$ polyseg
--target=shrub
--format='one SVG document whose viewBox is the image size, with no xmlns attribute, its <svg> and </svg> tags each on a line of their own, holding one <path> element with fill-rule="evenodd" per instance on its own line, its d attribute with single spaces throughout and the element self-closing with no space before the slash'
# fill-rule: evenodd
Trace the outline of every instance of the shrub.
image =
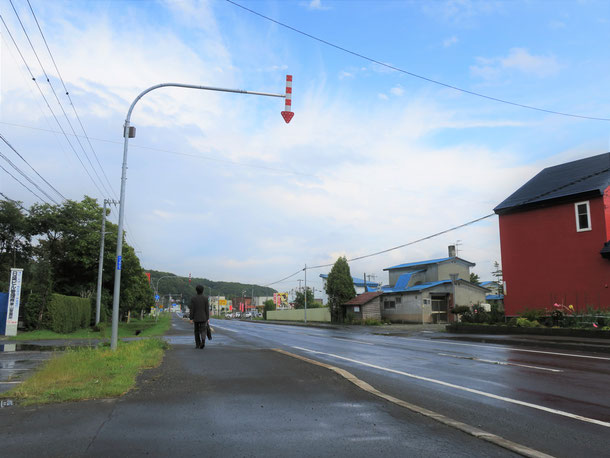
<svg viewBox="0 0 610 458">
<path fill-rule="evenodd" d="M 521 313 L 520 317 L 525 318 L 530 321 L 539 321 L 545 314 L 546 313 L 542 310 L 536 309 L 526 309 Z"/>
<path fill-rule="evenodd" d="M 531 320 L 527 319 L 527 318 L 522 317 L 516 319 L 516 326 L 519 327 L 528 327 L 526 328 L 539 327 L 540 325 L 539 321 Z"/>
<path fill-rule="evenodd" d="M 90 326 L 91 314 L 90 300 L 78 297 L 53 294 L 50 299 L 47 305 L 47 319 L 45 320 L 52 331 L 59 333 L 70 333 L 80 328 L 84 328 Z"/>
<path fill-rule="evenodd" d="M 460 315 L 470 311 L 470 307 L 466 306 L 457 306 L 451 309 L 451 313 L 458 315 Z"/>
<path fill-rule="evenodd" d="M 372 326 L 378 326 L 383 324 L 381 321 L 375 318 L 366 318 L 362 323 L 363 325 Z"/>
<path fill-rule="evenodd" d="M 500 323 L 505 321 L 505 314 L 504 312 L 499 310 L 499 308 L 498 304 L 492 304 L 491 306 L 491 310 L 488 314 L 488 319 L 490 324 Z"/>
</svg>

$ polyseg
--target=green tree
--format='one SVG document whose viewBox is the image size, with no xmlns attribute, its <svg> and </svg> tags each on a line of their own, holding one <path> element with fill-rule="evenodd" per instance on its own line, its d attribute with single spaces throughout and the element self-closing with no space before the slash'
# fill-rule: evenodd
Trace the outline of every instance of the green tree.
<svg viewBox="0 0 610 458">
<path fill-rule="evenodd" d="M 339 257 L 333 266 L 328 276 L 326 283 L 326 292 L 328 296 L 328 303 L 331 314 L 331 318 L 333 322 L 341 322 L 343 319 L 343 304 L 356 296 L 356 294 L 349 266 L 345 257 Z"/>
<path fill-rule="evenodd" d="M 31 238 L 29 234 L 29 230 L 27 218 L 23 208 L 19 202 L 4 200 L 0 202 L 0 290 L 8 290 L 10 267 L 24 267 L 29 260 L 30 252 L 30 244 Z"/>
<path fill-rule="evenodd" d="M 41 325 L 47 301 L 51 293 L 88 298 L 94 298 L 97 286 L 98 266 L 102 216 L 103 209 L 95 199 L 85 196 L 81 202 L 68 200 L 60 205 L 38 204 L 33 205 L 27 218 L 29 233 L 37 242 L 32 251 L 32 264 L 28 270 L 35 274 L 31 282 L 23 290 L 33 292 L 32 305 L 36 310 L 24 310 L 24 316 L 28 315 L 28 325 L 32 327 L 32 317 L 38 316 L 37 327 Z M 125 241 L 123 242 L 120 311 L 123 316 L 129 311 L 138 311 L 148 309 L 155 301 L 146 277 L 134 250 Z M 117 240 L 117 226 L 107 221 L 106 230 L 102 284 L 102 308 L 107 310 L 111 308 Z"/>
<path fill-rule="evenodd" d="M 276 306 L 275 302 L 271 299 L 269 299 L 264 302 L 264 318 L 266 321 L 267 317 L 267 312 L 270 311 L 276 310 Z"/>
<path fill-rule="evenodd" d="M 305 304 L 305 298 L 306 296 L 308 308 L 316 308 L 317 304 L 314 301 L 314 296 L 313 292 L 310 287 L 306 287 L 306 292 L 302 291 L 297 291 L 295 299 L 294 304 L 295 309 L 303 309 Z"/>
<path fill-rule="evenodd" d="M 476 285 L 480 285 L 480 277 L 476 274 L 474 273 L 470 273 L 470 283 L 472 283 Z"/>
</svg>

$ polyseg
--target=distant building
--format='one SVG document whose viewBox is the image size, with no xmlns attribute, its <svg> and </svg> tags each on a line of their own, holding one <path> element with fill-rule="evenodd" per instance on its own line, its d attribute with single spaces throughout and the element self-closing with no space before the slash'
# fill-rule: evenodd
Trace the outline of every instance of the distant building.
<svg viewBox="0 0 610 458">
<path fill-rule="evenodd" d="M 555 302 L 582 310 L 586 307 L 609 308 L 610 301 L 610 152 L 600 155 L 545 168 L 511 195 L 494 209 L 499 218 L 503 278 L 505 282 L 504 301 L 506 316 L 515 316 L 527 309 L 550 309 Z"/>
<path fill-rule="evenodd" d="M 490 292 L 487 288 L 470 283 L 470 270 L 475 264 L 455 256 L 455 246 L 449 246 L 449 256 L 444 258 L 408 263 L 385 268 L 389 275 L 389 286 L 382 286 L 381 311 L 382 317 L 391 321 L 398 321 L 428 323 L 446 323 L 454 320 L 455 316 L 449 312 L 454 307 L 460 305 L 470 306 L 485 303 L 485 296 Z"/>
</svg>

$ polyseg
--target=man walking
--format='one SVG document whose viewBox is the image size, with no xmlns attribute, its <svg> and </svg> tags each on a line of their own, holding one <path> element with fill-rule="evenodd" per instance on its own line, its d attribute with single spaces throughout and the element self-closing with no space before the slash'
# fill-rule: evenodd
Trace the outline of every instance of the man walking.
<svg viewBox="0 0 610 458">
<path fill-rule="evenodd" d="M 197 284 L 196 289 L 197 295 L 191 298 L 189 307 L 190 311 L 189 316 L 190 322 L 194 324 L 194 329 L 196 348 L 202 349 L 205 347 L 206 329 L 209 324 L 209 302 L 208 297 L 203 295 L 203 286 Z"/>
</svg>

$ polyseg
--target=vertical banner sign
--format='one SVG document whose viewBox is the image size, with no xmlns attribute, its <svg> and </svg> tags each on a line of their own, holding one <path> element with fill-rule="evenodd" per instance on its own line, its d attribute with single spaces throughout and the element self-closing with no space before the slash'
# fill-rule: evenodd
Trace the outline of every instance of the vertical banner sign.
<svg viewBox="0 0 610 458">
<path fill-rule="evenodd" d="M 122 256 L 118 256 L 117 259 L 117 270 L 121 270 L 122 262 Z"/>
<path fill-rule="evenodd" d="M 151 273 L 147 272 L 146 275 L 148 279 L 149 285 L 151 282 Z"/>
<path fill-rule="evenodd" d="M 189 286 L 191 282 L 191 273 L 189 273 Z"/>
<path fill-rule="evenodd" d="M 22 278 L 23 269 L 11 268 L 9 290 L 7 315 L 5 336 L 16 336 L 17 334 L 18 318 L 19 314 L 20 298 Z"/>
</svg>

